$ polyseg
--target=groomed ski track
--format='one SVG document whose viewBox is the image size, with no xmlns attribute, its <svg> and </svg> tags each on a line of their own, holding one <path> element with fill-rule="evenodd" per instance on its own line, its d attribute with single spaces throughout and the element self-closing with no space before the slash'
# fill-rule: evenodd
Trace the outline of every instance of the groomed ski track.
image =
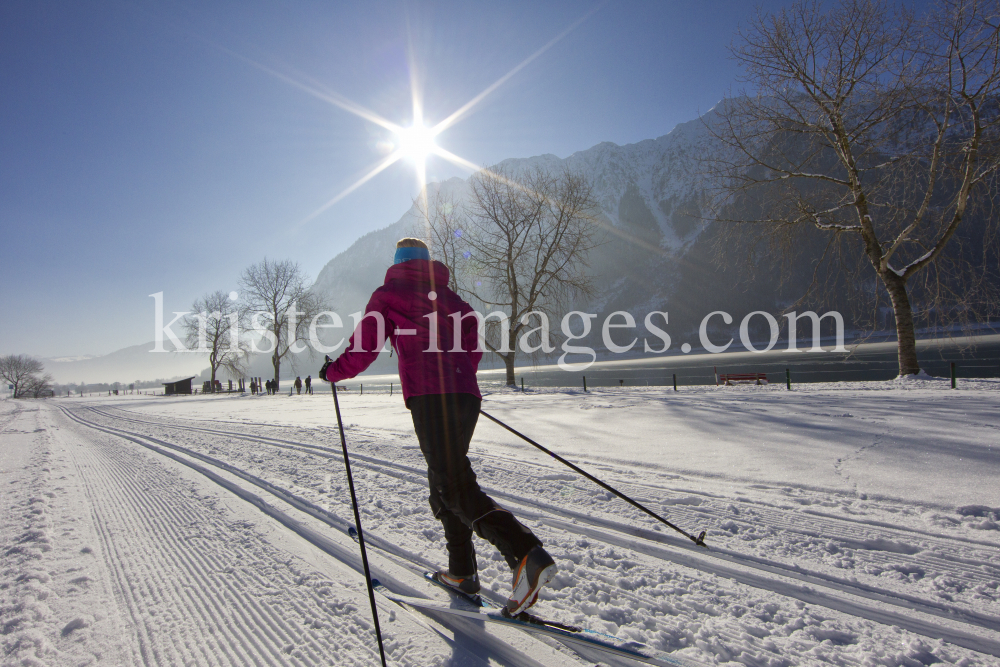
<svg viewBox="0 0 1000 667">
<path fill-rule="evenodd" d="M 209 459 L 167 442 L 96 424 L 65 410 L 64 414 L 75 423 L 114 437 L 109 441 L 94 440 L 96 447 L 78 452 L 78 464 L 93 502 L 94 524 L 99 527 L 118 599 L 126 607 L 130 626 L 137 634 L 132 664 L 151 665 L 207 664 L 254 665 L 291 664 L 304 665 L 377 664 L 378 655 L 368 606 L 355 603 L 329 602 L 322 588 L 304 591 L 294 571 L 265 582 L 257 578 L 257 591 L 224 579 L 221 591 L 217 574 L 237 571 L 279 573 L 286 558 L 275 552 L 276 566 L 246 567 L 250 563 L 261 566 L 259 555 L 241 551 L 239 535 L 224 553 L 206 553 L 197 536 L 229 530 L 216 517 L 192 510 L 184 491 L 158 482 L 157 476 L 144 474 L 151 463 L 134 449 L 120 447 L 114 440 L 124 440 L 183 465 L 237 496 L 360 575 L 362 568 L 356 545 L 343 531 L 320 532 L 289 515 L 290 507 L 323 516 L 292 496 L 223 464 L 199 464 Z M 409 623 L 454 645 L 455 664 L 500 664 L 531 667 L 568 666 L 579 663 L 514 630 L 486 631 L 474 621 L 439 614 L 433 623 L 419 616 Z M 421 576 L 386 563 L 373 563 L 373 573 L 407 595 L 426 595 Z M 337 629 L 368 649 L 366 659 L 357 661 L 335 642 L 320 640 L 320 634 L 301 629 L 331 623 L 346 626 Z M 121 551 L 135 545 L 104 529 L 115 525 L 134 535 L 148 534 L 148 540 L 160 546 L 140 558 Z M 413 637 L 386 637 L 392 664 L 421 665 L 421 659 L 407 659 L 407 645 Z M 383 630 L 402 610 L 384 599 L 379 603 Z M 291 609 L 275 609 L 268 601 L 283 586 L 295 591 L 281 596 Z M 271 494 L 265 500 L 239 482 L 251 483 Z M 350 587 L 363 593 L 364 578 L 356 576 Z M 169 620 L 191 616 L 194 623 L 174 626 Z M 335 526 L 338 520 L 330 514 L 325 522 Z"/>
<path fill-rule="evenodd" d="M 969 608 L 899 592 L 888 592 L 845 577 L 716 548 L 708 553 L 688 548 L 684 542 L 659 533 L 641 521 L 618 521 L 540 500 L 534 501 L 484 485 L 489 492 L 522 516 L 568 533 L 627 549 L 654 558 L 832 610 L 955 644 L 987 655 L 1000 656 L 1000 643 L 996 632 L 1000 619 Z M 102 407 L 67 411 L 67 415 L 79 424 L 124 438 L 191 466 L 257 506 L 306 537 L 311 530 L 293 519 L 281 520 L 279 511 L 245 491 L 246 482 L 341 532 L 347 525 L 348 513 L 329 512 L 305 497 L 304 490 L 283 488 L 233 465 L 240 458 L 224 450 L 235 441 L 264 445 L 278 452 L 295 452 L 339 465 L 328 467 L 335 475 L 342 464 L 336 449 L 294 439 L 298 429 L 261 424 L 256 434 L 246 425 L 215 422 L 210 426 L 142 417 L 123 410 Z M 902 530 L 896 526 L 878 527 L 886 550 L 872 549 L 864 554 L 874 561 L 883 553 L 888 565 L 943 570 L 967 568 L 961 559 L 944 557 L 957 538 L 920 531 Z M 848 519 L 813 513 L 807 519 L 776 508 L 757 507 L 758 521 L 807 534 L 811 531 L 849 544 L 857 539 L 857 527 Z M 407 485 L 426 486 L 423 469 L 358 453 L 352 455 L 353 466 L 379 473 Z M 800 664 L 785 651 L 776 651 L 739 628 L 732 628 L 729 641 L 753 645 L 753 654 L 744 653 L 741 659 L 749 664 Z M 370 530 L 370 541 L 388 560 L 405 569 L 434 567 L 425 559 Z M 712 515 L 703 507 L 680 503 L 669 509 L 676 520 L 696 528 Z M 358 572 L 361 561 L 350 543 L 334 543 L 319 547 Z M 425 596 L 418 584 L 381 572 L 378 577 L 400 594 Z M 643 501 L 663 493 L 659 489 L 612 478 L 611 482 Z M 507 472 L 503 456 L 482 456 L 476 467 L 483 470 L 495 468 L 530 480 L 532 474 Z M 992 543 L 958 539 L 966 550 L 991 551 Z M 384 434 L 354 428 L 352 437 L 378 438 Z M 925 547 L 909 555 L 905 545 L 918 538 Z M 506 644 L 482 647 L 500 656 L 511 648 Z M 505 656 L 513 664 L 536 664 L 520 656 Z M 467 629 L 469 639 L 482 641 L 480 630 Z M 540 469 L 536 479 L 552 478 L 551 469 Z M 330 538 L 312 531 L 320 546 Z M 531 469 L 533 465 L 518 461 L 518 470 Z M 977 576 L 986 581 L 996 573 L 984 572 Z M 242 480 L 238 483 L 224 479 L 230 475 Z M 629 597 L 628 591 L 617 590 L 617 594 Z M 636 606 L 645 602 L 633 596 Z"/>
</svg>

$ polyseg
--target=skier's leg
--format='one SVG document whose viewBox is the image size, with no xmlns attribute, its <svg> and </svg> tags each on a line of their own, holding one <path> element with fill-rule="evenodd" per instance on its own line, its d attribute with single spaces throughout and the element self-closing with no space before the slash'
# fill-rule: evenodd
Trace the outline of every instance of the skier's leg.
<svg viewBox="0 0 1000 667">
<path fill-rule="evenodd" d="M 468 517 L 477 534 L 496 546 L 512 570 L 533 547 L 541 545 L 541 541 L 509 511 L 499 506 L 495 501 L 482 491 L 467 455 L 479 416 L 481 400 L 470 394 L 458 394 L 457 399 L 457 421 L 459 428 L 455 452 L 461 472 L 456 476 L 454 494 L 457 504 L 464 509 L 463 514 Z"/>
<path fill-rule="evenodd" d="M 442 522 L 449 556 L 449 570 L 452 574 L 461 576 L 477 574 L 477 569 L 474 546 L 472 540 L 472 531 L 461 519 L 445 506 L 438 492 L 435 484 L 431 481 L 430 488 L 429 502 L 434 516 Z M 433 472 L 429 471 L 429 480 L 435 476 Z"/>
<path fill-rule="evenodd" d="M 537 537 L 508 511 L 500 507 L 480 489 L 467 454 L 479 413 L 480 399 L 470 394 L 448 394 L 411 397 L 409 402 L 416 432 L 429 469 L 429 481 L 443 505 L 480 536 L 495 545 L 513 570 L 532 548 L 541 544 Z"/>
</svg>

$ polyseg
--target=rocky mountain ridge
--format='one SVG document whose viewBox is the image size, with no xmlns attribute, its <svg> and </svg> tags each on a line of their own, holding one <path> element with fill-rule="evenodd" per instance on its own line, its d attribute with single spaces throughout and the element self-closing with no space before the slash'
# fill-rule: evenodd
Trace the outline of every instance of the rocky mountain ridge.
<svg viewBox="0 0 1000 667">
<path fill-rule="evenodd" d="M 711 135 L 706 124 L 715 119 L 712 110 L 706 116 L 678 125 L 667 135 L 622 146 L 607 141 L 563 159 L 551 154 L 504 160 L 501 165 L 515 170 L 537 168 L 553 172 L 568 170 L 585 175 L 593 185 L 608 233 L 606 243 L 592 253 L 591 263 L 599 292 L 587 307 L 632 310 L 665 303 L 669 290 L 669 277 L 663 269 L 673 259 L 683 255 L 699 234 L 706 180 L 700 172 L 700 158 L 710 149 Z M 324 297 L 343 316 L 363 308 L 371 291 L 381 284 L 392 258 L 395 241 L 404 235 L 420 234 L 421 217 L 415 204 L 397 222 L 359 238 L 352 246 L 329 261 L 320 272 L 312 289 Z M 447 192 L 462 200 L 468 193 L 468 180 L 453 178 L 446 182 L 428 184 L 428 193 Z"/>
</svg>

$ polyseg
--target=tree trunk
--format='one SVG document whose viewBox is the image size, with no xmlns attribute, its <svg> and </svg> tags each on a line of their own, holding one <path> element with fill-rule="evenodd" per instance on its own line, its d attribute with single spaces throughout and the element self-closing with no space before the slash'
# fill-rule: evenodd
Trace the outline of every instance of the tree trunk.
<svg viewBox="0 0 1000 667">
<path fill-rule="evenodd" d="M 920 369 L 916 354 L 915 336 L 912 310 L 906 288 L 905 280 L 894 273 L 889 272 L 881 278 L 888 291 L 893 308 L 897 333 L 899 376 L 919 374 Z"/>
<path fill-rule="evenodd" d="M 274 376 L 273 380 L 275 393 L 277 393 L 279 386 L 280 363 L 281 361 L 280 357 L 275 353 L 272 357 L 272 363 L 274 371 Z"/>
<path fill-rule="evenodd" d="M 515 355 L 513 351 L 500 357 L 505 361 L 506 375 L 506 384 L 509 386 L 515 386 L 516 382 L 514 372 L 514 367 Z"/>
<path fill-rule="evenodd" d="M 216 375 L 219 365 L 217 362 L 214 349 L 209 358 L 211 375 L 210 380 L 210 392 L 213 393 L 215 392 L 215 385 Z"/>
</svg>

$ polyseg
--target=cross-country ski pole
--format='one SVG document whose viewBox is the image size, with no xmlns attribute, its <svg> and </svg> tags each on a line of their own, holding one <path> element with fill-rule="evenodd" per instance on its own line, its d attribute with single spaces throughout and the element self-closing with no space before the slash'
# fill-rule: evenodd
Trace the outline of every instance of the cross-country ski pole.
<svg viewBox="0 0 1000 667">
<path fill-rule="evenodd" d="M 371 607 L 382 666 L 386 667 L 386 661 L 372 581 L 367 557 L 361 520 L 349 461 L 343 424 L 340 411 L 336 385 L 331 383 L 345 466 L 353 508 L 363 566 Z"/>
<path fill-rule="evenodd" d="M 685 531 L 629 497 L 538 443 L 484 411 L 480 410 L 481 414 L 498 425 L 521 438 L 527 442 L 578 473 L 642 511 L 683 535 L 700 547 L 709 548 L 704 542 L 706 532 L 702 531 L 697 537 Z"/>
</svg>

